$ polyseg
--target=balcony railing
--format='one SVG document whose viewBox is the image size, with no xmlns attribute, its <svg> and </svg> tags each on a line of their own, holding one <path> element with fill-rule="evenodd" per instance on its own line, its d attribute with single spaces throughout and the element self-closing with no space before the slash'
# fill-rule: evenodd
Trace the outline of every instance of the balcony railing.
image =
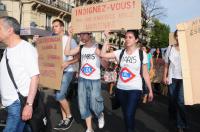
<svg viewBox="0 0 200 132">
<path fill-rule="evenodd" d="M 44 3 L 55 7 L 66 11 L 70 13 L 71 13 L 72 7 L 71 5 L 61 0 L 37 0 Z"/>
</svg>

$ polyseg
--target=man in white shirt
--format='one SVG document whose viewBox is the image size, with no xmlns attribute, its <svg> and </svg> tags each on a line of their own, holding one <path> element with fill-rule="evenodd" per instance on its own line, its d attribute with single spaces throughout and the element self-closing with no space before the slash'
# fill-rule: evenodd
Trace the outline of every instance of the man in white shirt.
<svg viewBox="0 0 200 132">
<path fill-rule="evenodd" d="M 25 121 L 31 119 L 33 110 L 32 105 L 36 94 L 39 78 L 38 55 L 36 49 L 29 43 L 21 39 L 19 35 L 20 33 L 20 25 L 16 19 L 8 16 L 3 16 L 5 17 L 0 17 L 0 42 L 1 42 L 7 45 L 7 47 L 3 55 L 0 65 L 0 91 L 2 103 L 5 106 L 8 113 L 7 122 L 6 126 L 3 132 L 23 132 L 25 124 Z M 17 91 L 8 73 L 6 62 L 6 57 L 7 57 L 10 68 L 19 91 L 23 96 L 27 96 L 27 101 L 21 113 L 21 107 Z"/>
<path fill-rule="evenodd" d="M 188 127 L 187 109 L 186 108 L 184 105 L 184 98 L 183 81 L 181 65 L 181 59 L 179 46 L 177 30 L 174 32 L 174 36 L 177 42 L 178 43 L 172 46 L 169 46 L 166 52 L 165 61 L 165 66 L 164 70 L 163 81 L 165 84 L 169 86 L 169 107 L 168 112 L 169 110 L 169 116 L 171 119 L 175 119 L 176 123 L 177 131 L 180 132 L 184 132 Z"/>
<path fill-rule="evenodd" d="M 54 129 L 59 130 L 64 130 L 69 129 L 73 122 L 73 118 L 70 110 L 70 106 L 68 100 L 66 99 L 66 95 L 68 91 L 70 83 L 71 82 L 74 75 L 75 70 L 73 64 L 79 60 L 75 58 L 73 58 L 73 56 L 65 56 L 63 51 L 63 60 L 64 62 L 62 68 L 63 66 L 63 76 L 60 89 L 59 91 L 56 91 L 56 95 L 55 96 L 56 100 L 60 103 L 60 106 L 62 114 L 62 119 Z M 63 50 L 64 52 L 65 47 L 69 38 L 67 35 L 64 35 L 64 22 L 59 19 L 55 19 L 52 23 L 53 34 L 62 36 L 62 40 Z M 71 46 L 73 47 L 71 48 L 75 48 L 77 45 L 75 41 L 76 40 L 72 40 Z"/>
<path fill-rule="evenodd" d="M 64 62 L 62 66 L 63 72 L 63 76 L 62 78 L 60 90 L 56 91 L 55 98 L 60 104 L 61 111 L 62 115 L 62 119 L 60 121 L 54 128 L 56 130 L 65 130 L 70 128 L 74 120 L 71 114 L 69 102 L 66 98 L 66 94 L 67 95 L 69 91 L 69 87 L 75 72 L 75 67 L 76 66 L 72 65 L 78 61 L 78 58 L 72 56 L 68 56 L 64 55 L 64 53 L 65 47 L 69 38 L 64 32 L 64 25 L 63 21 L 59 19 L 55 19 L 54 21 L 53 19 L 52 25 L 53 35 L 57 35 L 62 36 L 63 57 L 63 62 Z M 71 47 L 74 48 L 78 45 L 77 44 L 75 40 L 72 40 Z M 33 38 L 33 42 L 36 42 L 39 37 L 39 35 L 35 35 Z"/>
</svg>

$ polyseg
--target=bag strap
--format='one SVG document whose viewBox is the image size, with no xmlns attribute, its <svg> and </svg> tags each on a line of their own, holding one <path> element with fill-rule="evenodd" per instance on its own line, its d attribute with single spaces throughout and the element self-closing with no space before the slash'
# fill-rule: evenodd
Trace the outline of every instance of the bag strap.
<svg viewBox="0 0 200 132">
<path fill-rule="evenodd" d="M 124 48 L 121 52 L 119 57 L 118 70 L 116 70 L 117 72 L 117 79 L 115 80 L 118 80 L 119 76 L 120 66 L 121 60 L 125 51 L 125 50 Z"/>
<path fill-rule="evenodd" d="M 143 52 L 140 48 L 139 51 L 139 55 L 141 64 L 140 67 L 140 74 L 142 77 L 143 67 L 142 69 L 143 61 Z"/>
<path fill-rule="evenodd" d="M 6 60 L 6 64 L 8 73 L 11 80 L 19 96 L 20 92 L 17 86 L 15 81 L 10 67 L 8 62 L 7 53 L 7 49 L 5 50 Z"/>
<path fill-rule="evenodd" d="M 83 46 L 84 45 L 80 45 L 80 49 L 79 56 L 80 56 L 79 61 L 79 71 L 80 73 L 81 63 L 81 54 Z"/>
</svg>

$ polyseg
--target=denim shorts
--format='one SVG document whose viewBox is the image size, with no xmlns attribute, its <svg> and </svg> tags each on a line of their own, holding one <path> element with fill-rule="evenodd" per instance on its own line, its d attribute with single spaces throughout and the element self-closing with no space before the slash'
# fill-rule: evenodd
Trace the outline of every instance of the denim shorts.
<svg viewBox="0 0 200 132">
<path fill-rule="evenodd" d="M 94 113 L 96 117 L 99 117 L 100 115 L 103 111 L 104 107 L 103 102 L 103 98 L 101 94 L 101 81 L 99 80 L 92 80 L 81 78 L 79 78 L 78 87 L 78 98 L 79 106 L 81 117 L 82 119 L 86 119 L 87 117 L 91 116 L 92 113 Z"/>
<path fill-rule="evenodd" d="M 57 91 L 55 95 L 55 99 L 58 101 L 60 101 L 66 98 L 66 95 L 68 91 L 69 87 L 70 84 L 73 78 L 74 72 L 64 72 L 63 75 L 61 85 L 60 90 Z"/>
</svg>

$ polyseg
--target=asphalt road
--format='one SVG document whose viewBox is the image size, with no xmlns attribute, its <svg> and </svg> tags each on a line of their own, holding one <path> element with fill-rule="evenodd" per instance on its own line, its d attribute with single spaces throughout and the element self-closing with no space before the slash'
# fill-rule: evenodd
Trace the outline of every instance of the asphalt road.
<svg viewBox="0 0 200 132">
<path fill-rule="evenodd" d="M 167 97 L 165 96 L 159 95 L 155 95 L 154 101 L 152 103 L 144 104 L 140 103 L 140 105 L 137 111 L 136 116 L 136 132 L 175 132 L 175 126 L 174 122 L 169 120 L 168 118 L 168 114 L 167 110 L 168 108 L 167 101 Z M 106 88 L 103 88 L 102 93 L 104 97 L 105 109 L 104 111 L 105 115 L 105 121 L 106 123 L 104 128 L 100 130 L 97 126 L 97 121 L 94 117 L 94 122 L 93 124 L 95 132 L 124 132 L 124 124 L 122 114 L 120 109 L 116 110 L 112 110 L 111 107 L 109 96 L 107 91 Z M 47 132 L 58 132 L 60 132 L 55 130 L 51 129 L 58 123 L 61 118 L 60 110 L 59 109 L 59 105 L 54 99 L 53 94 L 54 96 L 54 90 L 44 89 L 43 92 L 44 96 L 44 100 L 46 104 L 47 110 L 48 108 L 49 123 Z M 83 120 L 81 120 L 77 103 L 77 99 L 74 97 L 71 101 L 71 105 L 72 113 L 75 119 L 74 123 L 72 125 L 68 130 L 64 131 L 60 131 L 61 132 L 85 132 L 86 126 Z M 189 124 L 190 128 L 189 127 L 188 132 L 200 132 L 200 108 L 199 104 L 194 106 L 189 106 L 187 107 L 189 120 Z M 2 130 L 1 128 L 0 131 Z"/>
</svg>

